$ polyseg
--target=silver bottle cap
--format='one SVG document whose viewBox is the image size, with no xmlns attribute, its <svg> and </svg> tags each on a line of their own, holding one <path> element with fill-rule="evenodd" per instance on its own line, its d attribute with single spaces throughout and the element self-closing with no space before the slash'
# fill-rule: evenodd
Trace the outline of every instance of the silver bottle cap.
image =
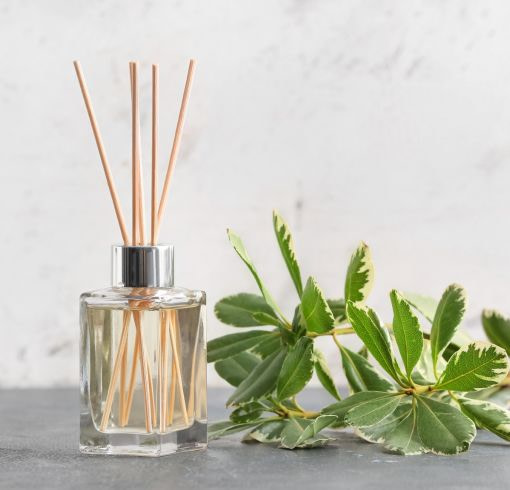
<svg viewBox="0 0 510 490">
<path fill-rule="evenodd" d="M 172 287 L 174 281 L 173 258 L 173 246 L 169 245 L 145 246 L 130 246 L 114 245 L 112 248 L 112 287 Z"/>
</svg>

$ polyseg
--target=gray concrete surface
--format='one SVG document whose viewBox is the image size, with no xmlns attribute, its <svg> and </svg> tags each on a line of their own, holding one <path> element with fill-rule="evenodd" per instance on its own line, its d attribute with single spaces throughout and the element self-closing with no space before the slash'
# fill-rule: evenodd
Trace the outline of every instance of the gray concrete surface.
<svg viewBox="0 0 510 490">
<path fill-rule="evenodd" d="M 439 457 L 430 455 L 407 458 L 388 453 L 377 446 L 360 441 L 354 434 L 344 431 L 337 434 L 339 440 L 331 447 L 311 450 L 287 451 L 265 446 L 240 444 L 240 435 L 212 442 L 207 452 L 185 453 L 158 459 L 92 456 L 81 456 L 78 451 L 78 389 L 53 389 L 48 390 L 0 390 L 0 488 L 5 489 L 124 489 L 240 489 L 349 489 L 370 488 L 393 489 L 475 489 L 490 488 L 495 490 L 507 488 L 510 480 L 510 446 L 489 434 L 481 433 L 468 453 L 454 457 Z M 227 395 L 227 390 L 215 389 L 210 391 L 210 420 L 225 418 L 223 403 Z M 303 395 L 303 402 L 310 406 L 319 405 L 330 402 L 320 390 L 311 390 Z"/>
</svg>

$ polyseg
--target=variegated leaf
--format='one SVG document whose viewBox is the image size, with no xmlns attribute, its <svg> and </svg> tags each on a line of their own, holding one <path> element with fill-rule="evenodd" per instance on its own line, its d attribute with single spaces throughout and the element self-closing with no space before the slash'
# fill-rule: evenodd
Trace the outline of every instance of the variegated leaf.
<svg viewBox="0 0 510 490">
<path fill-rule="evenodd" d="M 390 294 L 393 311 L 393 332 L 406 372 L 409 378 L 420 358 L 423 348 L 423 335 L 418 320 L 411 310 L 410 306 L 404 298 L 394 289 Z"/>
<path fill-rule="evenodd" d="M 243 440 L 243 442 L 247 442 L 252 439 L 261 443 L 276 443 L 281 441 L 282 433 L 286 425 L 286 420 L 272 420 L 261 424 L 254 428 Z"/>
<path fill-rule="evenodd" d="M 347 315 L 350 322 L 357 335 L 361 339 L 372 355 L 379 363 L 384 370 L 397 381 L 400 379 L 397 364 L 392 351 L 390 339 L 387 330 L 382 326 L 375 312 L 369 308 L 363 305 L 355 304 L 350 300 L 347 304 Z"/>
<path fill-rule="evenodd" d="M 459 391 L 463 392 L 474 391 L 490 387 L 496 385 L 505 377 L 508 372 L 508 359 L 504 350 L 493 344 L 476 342 L 460 348 L 449 360 L 436 385 L 436 389 Z"/>
<path fill-rule="evenodd" d="M 382 421 L 394 412 L 401 401 L 403 395 L 397 395 L 393 394 L 387 397 L 377 398 L 360 404 L 348 411 L 345 417 L 346 424 L 356 427 L 367 427 L 375 425 Z"/>
<path fill-rule="evenodd" d="M 335 426 L 347 425 L 346 417 L 350 410 L 360 408 L 368 404 L 370 405 L 377 400 L 387 400 L 395 397 L 395 393 L 391 393 L 375 391 L 361 391 L 363 392 L 356 393 L 341 401 L 328 406 L 323 409 L 320 413 L 327 415 L 334 415 L 338 418 Z"/>
<path fill-rule="evenodd" d="M 434 369 L 436 369 L 437 359 L 448 345 L 452 339 L 463 317 L 466 306 L 466 293 L 462 286 L 455 284 L 448 287 L 443 294 L 435 313 L 432 325 L 430 337 Z"/>
<path fill-rule="evenodd" d="M 369 247 L 362 241 L 351 257 L 346 276 L 345 287 L 345 301 L 350 300 L 354 302 L 364 301 L 368 296 L 373 286 L 374 270 Z"/>
<path fill-rule="evenodd" d="M 273 223 L 274 229 L 281 252 L 287 266 L 289 272 L 298 294 L 301 297 L 303 290 L 301 275 L 299 265 L 296 258 L 293 240 L 288 226 L 275 209 L 273 212 Z"/>
<path fill-rule="evenodd" d="M 223 323 L 237 327 L 245 327 L 280 324 L 272 309 L 267 303 L 264 297 L 249 293 L 240 293 L 222 299 L 216 303 L 214 310 L 216 317 Z"/>
<path fill-rule="evenodd" d="M 436 454 L 444 455 L 461 453 L 468 449 L 476 434 L 476 428 L 472 421 L 456 408 L 449 404 L 445 403 L 423 396 L 416 396 L 417 424 L 417 431 L 425 449 Z"/>
<path fill-rule="evenodd" d="M 265 405 L 257 401 L 244 404 L 239 407 L 230 414 L 230 420 L 236 423 L 242 423 L 249 422 L 260 419 L 261 415 L 266 409 Z"/>
<path fill-rule="evenodd" d="M 417 430 L 417 415 L 415 407 L 410 401 L 402 401 L 395 411 L 379 423 L 375 425 L 368 427 L 359 428 L 357 432 L 361 437 L 370 442 L 382 444 L 386 448 L 392 451 L 405 455 L 415 455 L 423 453 L 427 451 L 424 447 Z"/>
<path fill-rule="evenodd" d="M 333 314 L 326 301 L 322 292 L 314 278 L 310 277 L 307 282 L 301 298 L 301 310 L 306 327 L 309 332 L 320 333 L 325 333 L 331 330 L 334 326 L 334 319 Z"/>
<path fill-rule="evenodd" d="M 288 419 L 286 426 L 282 432 L 281 447 L 287 449 L 314 447 L 318 445 L 323 445 L 332 439 L 318 437 L 319 432 L 334 423 L 337 417 L 330 415 L 321 415 L 314 419 L 292 418 Z"/>
<path fill-rule="evenodd" d="M 239 432 L 255 426 L 259 424 L 259 421 L 255 421 L 243 423 L 237 423 L 230 421 L 224 421 L 213 423 L 208 425 L 208 439 L 209 441 L 217 439 L 221 437 Z"/>
<path fill-rule="evenodd" d="M 285 318 L 275 301 L 263 283 L 241 239 L 238 235 L 231 230 L 227 230 L 228 237 L 233 247 L 239 256 L 249 269 L 255 280 L 266 302 L 270 307 L 275 316 L 280 316 L 284 321 Z"/>
<path fill-rule="evenodd" d="M 510 412 L 493 403 L 486 401 L 467 398 L 459 398 L 458 401 L 463 412 L 479 426 L 494 433 L 494 434 L 510 442 Z"/>
</svg>

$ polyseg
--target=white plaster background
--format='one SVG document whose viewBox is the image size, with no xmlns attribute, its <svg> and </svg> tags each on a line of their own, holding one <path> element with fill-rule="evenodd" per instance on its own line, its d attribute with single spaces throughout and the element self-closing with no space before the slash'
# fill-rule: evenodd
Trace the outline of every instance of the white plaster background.
<svg viewBox="0 0 510 490">
<path fill-rule="evenodd" d="M 129 82 L 127 62 L 134 57 L 142 62 L 142 111 L 146 144 L 149 118 L 149 63 L 161 63 L 162 107 L 161 160 L 167 159 L 188 57 L 197 57 L 198 67 L 182 146 L 161 239 L 176 244 L 178 284 L 208 291 L 209 338 L 232 331 L 213 318 L 213 304 L 225 294 L 256 290 L 252 279 L 227 242 L 225 229 L 228 225 L 241 234 L 271 292 L 289 312 L 296 298 L 272 235 L 271 210 L 277 206 L 292 226 L 304 275 L 314 274 L 329 296 L 342 295 L 344 270 L 351 252 L 361 238 L 370 243 L 377 269 L 371 304 L 389 319 L 387 294 L 392 287 L 437 295 L 452 281 L 466 285 L 471 300 L 465 324 L 477 335 L 482 306 L 497 307 L 510 313 L 510 219 L 510 3 L 503 1 L 336 1 L 95 1 L 38 1 L 0 0 L 0 200 L 1 207 L 0 386 L 47 386 L 78 382 L 78 299 L 80 292 L 109 284 L 109 245 L 120 240 L 118 229 L 71 62 L 76 57 L 82 62 L 124 207 L 129 217 Z M 338 367 L 337 355 L 332 345 L 324 344 L 332 366 Z M 210 384 L 222 383 L 211 371 Z M 150 148 L 144 147 L 146 163 Z"/>
</svg>

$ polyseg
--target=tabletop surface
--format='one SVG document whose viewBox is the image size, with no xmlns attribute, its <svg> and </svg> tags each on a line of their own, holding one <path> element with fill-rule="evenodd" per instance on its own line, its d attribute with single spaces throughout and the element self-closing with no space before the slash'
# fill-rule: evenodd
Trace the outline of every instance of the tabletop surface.
<svg viewBox="0 0 510 490">
<path fill-rule="evenodd" d="M 79 405 L 77 389 L 50 389 L 46 390 L 0 390 L 0 488 L 77 489 L 197 489 L 205 488 L 209 490 L 246 488 L 252 490 L 295 489 L 341 489 L 376 488 L 397 490 L 405 488 L 451 489 L 490 488 L 494 490 L 508 488 L 510 477 L 510 445 L 487 433 L 480 433 L 468 453 L 450 457 L 428 455 L 405 457 L 389 453 L 379 446 L 362 441 L 349 431 L 336 432 L 337 441 L 331 446 L 317 449 L 291 451 L 265 445 L 240 443 L 241 435 L 235 435 L 211 442 L 207 451 L 183 453 L 160 458 L 143 458 L 81 455 L 78 451 Z M 223 407 L 229 391 L 214 388 L 209 393 L 209 417 L 211 421 L 227 418 Z M 304 402 L 319 405 L 329 403 L 322 390 L 308 390 L 303 397 Z"/>
</svg>

